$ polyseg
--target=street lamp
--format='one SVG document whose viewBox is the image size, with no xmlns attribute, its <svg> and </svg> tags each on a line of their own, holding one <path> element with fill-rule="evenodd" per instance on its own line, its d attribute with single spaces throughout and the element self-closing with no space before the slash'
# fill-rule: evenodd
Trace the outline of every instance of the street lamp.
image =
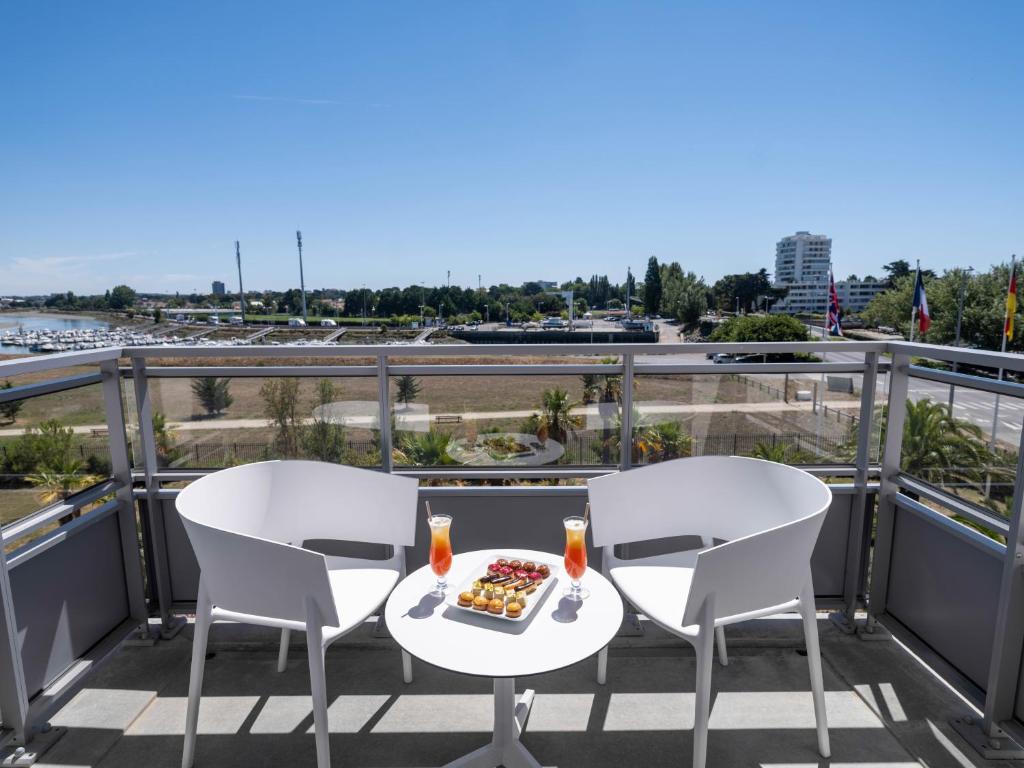
<svg viewBox="0 0 1024 768">
<path fill-rule="evenodd" d="M 958 299 L 958 305 L 955 332 L 955 347 L 960 347 L 962 319 L 965 297 L 966 287 L 969 275 L 974 272 L 974 267 L 968 267 L 962 271 L 962 276 Z M 950 388 L 948 408 L 951 418 L 953 411 L 955 386 L 951 384 Z M 953 364 L 953 372 L 956 373 L 958 368 L 958 363 L 954 359 Z"/>
</svg>

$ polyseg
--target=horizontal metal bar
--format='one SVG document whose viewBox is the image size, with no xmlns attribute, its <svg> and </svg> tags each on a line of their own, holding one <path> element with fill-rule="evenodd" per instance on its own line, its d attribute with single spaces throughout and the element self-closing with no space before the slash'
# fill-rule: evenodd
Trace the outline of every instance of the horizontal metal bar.
<svg viewBox="0 0 1024 768">
<path fill-rule="evenodd" d="M 1003 368 L 1010 371 L 1024 372 L 1024 357 L 1017 353 L 1005 353 L 971 348 L 955 347 L 898 341 L 888 342 L 889 352 L 905 354 L 940 361 L 964 363 L 971 365 L 989 367 L 994 369 Z"/>
<path fill-rule="evenodd" d="M 60 378 L 12 387 L 8 389 L 0 389 L 0 403 L 11 402 L 74 389 L 102 382 L 102 373 L 92 373 Z"/>
<path fill-rule="evenodd" d="M 583 365 L 559 364 L 491 364 L 435 365 L 427 365 L 388 365 L 388 374 L 396 376 L 402 375 L 425 376 L 506 375 L 623 375 L 623 366 L 603 364 Z"/>
<path fill-rule="evenodd" d="M 903 473 L 898 473 L 894 480 L 899 486 L 920 496 L 978 525 L 992 529 L 1005 537 L 1009 531 L 1009 521 L 982 507 L 948 493 L 932 484 L 910 475 Z"/>
<path fill-rule="evenodd" d="M 35 373 L 81 365 L 97 364 L 105 360 L 115 359 L 121 356 L 122 351 L 121 347 L 107 347 L 99 349 L 84 351 L 56 353 L 44 355 L 35 355 L 0 361 L 0 377 Z"/>
<path fill-rule="evenodd" d="M 544 485 L 546 486 L 439 486 L 420 487 L 419 491 L 420 495 L 428 497 L 441 496 L 521 496 L 554 495 L 576 497 L 585 497 L 588 492 L 587 485 L 565 486 Z"/>
<path fill-rule="evenodd" d="M 389 358 L 404 357 L 531 356 L 551 357 L 557 355 L 617 355 L 628 353 L 648 355 L 718 353 L 778 354 L 804 352 L 885 352 L 888 342 L 848 342 L 841 344 L 818 341 L 802 342 L 785 342 L 670 344 L 649 343 L 507 344 L 338 345 L 277 346 L 183 347 L 164 346 L 124 348 L 124 354 L 129 357 L 152 358 L 199 357 L 365 357 L 382 355 Z"/>
<path fill-rule="evenodd" d="M 634 365 L 634 374 L 720 374 L 749 374 L 852 373 L 863 373 L 866 366 L 862 363 L 826 362 L 822 363 L 756 363 L 702 364 L 675 363 L 671 364 L 647 363 L 638 363 Z"/>
<path fill-rule="evenodd" d="M 146 375 L 150 378 L 190 378 L 223 377 L 229 378 L 296 377 L 338 378 L 349 377 L 375 377 L 377 372 L 376 366 L 336 365 L 332 366 L 192 366 L 184 367 L 164 366 L 146 366 Z M 128 378 L 132 377 L 131 367 L 121 367 L 122 374 Z"/>
<path fill-rule="evenodd" d="M 465 479 L 507 479 L 530 480 L 557 479 L 579 479 L 602 476 L 619 471 L 618 467 L 613 465 L 590 467 L 566 467 L 557 469 L 531 468 L 506 469 L 500 468 L 459 469 L 439 468 L 415 468 L 411 467 L 395 468 L 392 474 L 428 479 L 452 480 Z"/>
<path fill-rule="evenodd" d="M 21 538 L 49 524 L 55 520 L 70 514 L 76 510 L 105 496 L 115 493 L 123 484 L 111 478 L 75 494 L 60 502 L 48 506 L 23 518 L 8 524 L 0 529 L 0 538 L 4 543 Z"/>
<path fill-rule="evenodd" d="M 934 510 L 902 493 L 893 494 L 893 500 L 897 507 L 918 515 L 930 522 L 936 524 L 967 543 L 984 552 L 1000 559 L 1005 556 L 1005 546 L 985 535 Z"/>
<path fill-rule="evenodd" d="M 1024 398 L 1024 385 L 1004 380 L 993 379 L 957 372 L 947 371 L 909 364 L 907 368 L 907 374 L 912 377 L 952 385 L 959 388 L 1000 394 L 1018 398 Z"/>
<path fill-rule="evenodd" d="M 99 507 L 72 521 L 53 530 L 17 549 L 8 556 L 8 568 L 12 569 L 64 541 L 84 529 L 99 522 L 103 519 L 118 512 L 120 506 L 117 499 L 113 499 Z"/>
</svg>

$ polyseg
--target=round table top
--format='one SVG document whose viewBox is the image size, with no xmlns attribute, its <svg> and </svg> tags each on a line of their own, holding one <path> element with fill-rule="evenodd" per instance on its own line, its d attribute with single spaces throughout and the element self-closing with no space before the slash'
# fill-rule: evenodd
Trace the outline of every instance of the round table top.
<svg viewBox="0 0 1024 768">
<path fill-rule="evenodd" d="M 460 463 L 473 466 L 539 466 L 556 462 L 564 455 L 565 449 L 560 442 L 549 438 L 542 444 L 535 435 L 515 432 L 480 433 L 473 444 L 465 438 L 459 438 L 452 440 L 448 448 L 448 455 Z M 510 438 L 527 447 L 527 451 L 500 459 L 494 458 L 480 442 L 489 438 Z"/>
<path fill-rule="evenodd" d="M 416 658 L 438 667 L 463 674 L 496 678 L 534 675 L 567 667 L 595 653 L 608 644 L 620 628 L 623 616 L 623 605 L 618 592 L 600 573 L 588 568 L 581 584 L 592 593 L 580 604 L 563 597 L 562 592 L 568 585 L 568 576 L 560 570 L 534 610 L 519 624 L 450 606 L 446 599 L 430 595 L 436 579 L 428 564 L 398 583 L 387 602 L 385 614 L 388 630 L 399 645 Z M 447 578 L 450 590 L 455 590 L 480 566 L 500 557 L 559 562 L 561 558 L 547 553 L 516 549 L 474 551 L 455 555 Z"/>
</svg>

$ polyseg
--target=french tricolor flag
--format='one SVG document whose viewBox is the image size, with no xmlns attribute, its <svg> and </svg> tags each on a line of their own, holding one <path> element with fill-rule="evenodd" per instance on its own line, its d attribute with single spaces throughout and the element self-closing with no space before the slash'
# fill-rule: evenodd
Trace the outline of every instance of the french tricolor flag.
<svg viewBox="0 0 1024 768">
<path fill-rule="evenodd" d="M 930 326 L 930 318 L 920 265 L 918 267 L 913 297 L 913 310 L 917 318 L 919 333 L 924 334 Z"/>
</svg>

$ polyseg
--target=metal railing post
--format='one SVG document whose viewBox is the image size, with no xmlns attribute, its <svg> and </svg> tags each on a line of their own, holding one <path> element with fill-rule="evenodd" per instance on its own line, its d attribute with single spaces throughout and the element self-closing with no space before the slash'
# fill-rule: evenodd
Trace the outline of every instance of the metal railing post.
<svg viewBox="0 0 1024 768">
<path fill-rule="evenodd" d="M 629 470 L 632 465 L 633 411 L 634 361 L 633 353 L 623 353 L 623 373 L 621 405 L 622 410 L 621 417 L 620 448 L 620 470 Z"/>
<path fill-rule="evenodd" d="M 9 577 L 6 555 L 0 551 L 0 725 L 12 732 L 14 744 L 24 744 L 28 738 L 27 725 L 29 704 L 12 593 Z"/>
<path fill-rule="evenodd" d="M 170 592 L 170 575 L 166 544 L 166 531 L 158 494 L 159 484 L 155 477 L 157 466 L 156 444 L 153 423 L 153 409 L 144 358 L 134 357 L 132 361 L 132 371 L 137 410 L 139 436 L 144 472 L 147 516 L 149 535 L 148 540 L 151 546 L 146 553 L 150 559 L 161 623 L 161 636 L 167 639 L 174 636 L 186 623 L 184 617 L 174 617 L 171 612 L 172 596 Z"/>
<path fill-rule="evenodd" d="M 878 505 L 876 534 L 868 597 L 868 632 L 874 629 L 874 617 L 884 612 L 886 607 L 889 569 L 891 557 L 895 518 L 895 496 L 900 490 L 895 478 L 900 471 L 903 436 L 909 382 L 908 369 L 910 358 L 906 353 L 895 353 L 892 360 L 886 420 L 886 432 L 881 465 L 881 476 Z"/>
<path fill-rule="evenodd" d="M 391 473 L 393 466 L 389 379 L 388 374 L 388 363 L 386 355 L 378 355 L 377 365 L 379 412 L 379 431 L 382 471 Z"/>
<path fill-rule="evenodd" d="M 1024 648 L 1024 482 L 1024 432 L 1022 432 L 1018 450 L 1017 472 L 1012 505 L 1012 512 L 1003 567 L 996 622 L 996 627 L 985 701 L 983 727 L 988 740 L 1001 739 L 1006 736 L 999 724 L 1013 718 L 1021 669 L 1022 652 Z"/>
<path fill-rule="evenodd" d="M 865 563 L 867 503 L 867 483 L 870 460 L 870 439 L 873 426 L 878 367 L 878 352 L 867 352 L 865 356 L 856 450 L 854 482 L 856 493 L 852 502 L 848 531 L 846 564 L 844 584 L 844 610 L 833 613 L 830 617 L 842 631 L 852 634 L 856 631 L 854 619 L 859 593 L 864 580 L 863 567 Z"/>
<path fill-rule="evenodd" d="M 142 633 L 147 632 L 148 612 L 145 596 L 145 588 L 139 546 L 138 528 L 132 489 L 131 460 L 129 456 L 121 388 L 121 377 L 117 359 L 101 362 L 101 370 L 103 375 L 102 388 L 112 471 L 112 476 L 122 484 L 116 493 L 119 508 L 118 519 L 121 541 L 125 580 L 131 617 L 140 624 Z"/>
</svg>

